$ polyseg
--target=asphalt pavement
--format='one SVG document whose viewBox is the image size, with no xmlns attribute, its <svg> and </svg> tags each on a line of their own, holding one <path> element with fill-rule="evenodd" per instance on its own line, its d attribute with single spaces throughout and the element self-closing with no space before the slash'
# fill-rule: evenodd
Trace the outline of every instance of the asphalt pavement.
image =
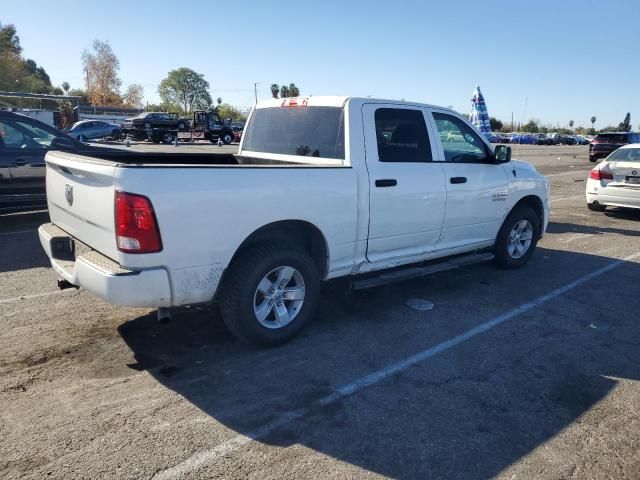
<svg viewBox="0 0 640 480">
<path fill-rule="evenodd" d="M 214 307 L 178 308 L 169 324 L 157 323 L 153 310 L 113 307 L 83 291 L 59 290 L 34 230 L 48 219 L 46 211 L 0 217 L 0 478 L 250 478 L 254 479 L 345 478 L 445 478 L 449 479 L 508 478 L 640 478 L 640 296 L 640 212 L 611 209 L 599 214 L 586 209 L 584 191 L 590 165 L 586 147 L 514 146 L 514 157 L 530 161 L 551 180 L 551 223 L 529 265 L 509 272 L 485 264 L 359 292 L 351 292 L 345 279 L 324 283 L 317 320 L 299 337 L 283 347 L 263 351 L 240 343 L 226 331 Z M 118 148 L 215 150 L 222 147 L 205 145 L 171 147 L 146 145 Z M 414 310 L 406 302 L 417 299 L 433 303 L 431 310 Z"/>
</svg>

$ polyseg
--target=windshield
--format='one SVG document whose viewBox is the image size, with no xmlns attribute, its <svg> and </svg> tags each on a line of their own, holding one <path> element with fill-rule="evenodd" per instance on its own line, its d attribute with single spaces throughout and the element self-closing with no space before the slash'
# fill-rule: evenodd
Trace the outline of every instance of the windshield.
<svg viewBox="0 0 640 480">
<path fill-rule="evenodd" d="M 640 162 L 640 148 L 620 148 L 612 153 L 607 159 L 609 161 L 629 161 Z"/>
<path fill-rule="evenodd" d="M 340 107 L 307 106 L 303 107 L 278 107 L 255 109 L 250 122 L 245 130 L 243 149 L 256 152 L 339 159 L 344 159 L 344 110 Z"/>
</svg>

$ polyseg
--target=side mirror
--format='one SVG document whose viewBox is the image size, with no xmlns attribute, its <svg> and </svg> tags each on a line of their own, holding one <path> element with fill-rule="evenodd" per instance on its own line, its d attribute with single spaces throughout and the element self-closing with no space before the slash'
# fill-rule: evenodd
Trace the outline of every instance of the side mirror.
<svg viewBox="0 0 640 480">
<path fill-rule="evenodd" d="M 495 162 L 499 164 L 503 163 L 507 163 L 511 161 L 511 157 L 512 153 L 511 147 L 504 145 L 497 145 L 494 150 L 494 156 Z"/>
<path fill-rule="evenodd" d="M 71 139 L 61 136 L 60 137 L 56 137 L 51 141 L 50 148 L 54 150 L 77 150 L 76 146 Z"/>
</svg>

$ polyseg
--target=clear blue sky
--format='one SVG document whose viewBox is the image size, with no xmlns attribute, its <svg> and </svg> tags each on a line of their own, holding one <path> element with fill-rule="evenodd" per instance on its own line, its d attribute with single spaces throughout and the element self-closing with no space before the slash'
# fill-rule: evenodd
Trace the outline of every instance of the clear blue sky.
<svg viewBox="0 0 640 480">
<path fill-rule="evenodd" d="M 0 22 L 16 24 L 25 55 L 45 67 L 55 85 L 67 80 L 74 87 L 83 87 L 81 54 L 95 38 L 109 41 L 120 60 L 122 83 L 142 83 L 147 101 L 157 101 L 157 85 L 170 69 L 186 66 L 206 75 L 213 96 L 243 108 L 253 103 L 253 82 L 258 82 L 259 98 L 269 97 L 269 84 L 296 82 L 303 95 L 353 95 L 412 100 L 448 106 L 467 113 L 474 85 L 481 85 L 491 115 L 509 122 L 513 111 L 516 120 L 535 118 L 547 123 L 565 125 L 569 120 L 588 127 L 591 115 L 598 116 L 597 127 L 619 123 L 630 110 L 634 129 L 640 124 L 640 1 L 539 0 L 535 2 L 505 1 L 406 1 L 388 2 L 362 1 L 207 1 L 92 1 L 64 1 L 0 0 Z"/>
</svg>

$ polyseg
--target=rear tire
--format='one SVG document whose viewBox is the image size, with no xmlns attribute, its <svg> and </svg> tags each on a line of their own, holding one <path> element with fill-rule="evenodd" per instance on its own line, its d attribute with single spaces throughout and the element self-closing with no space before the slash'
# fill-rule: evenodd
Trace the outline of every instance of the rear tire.
<svg viewBox="0 0 640 480">
<path fill-rule="evenodd" d="M 232 143 L 234 139 L 234 135 L 231 133 L 227 132 L 222 134 L 222 139 L 223 143 L 227 145 Z"/>
<path fill-rule="evenodd" d="M 161 135 L 161 139 L 162 143 L 166 144 L 170 144 L 174 142 L 175 137 L 174 134 L 173 134 L 169 132 L 166 132 Z"/>
<path fill-rule="evenodd" d="M 588 203 L 587 206 L 589 210 L 597 212 L 604 212 L 606 209 L 606 205 L 601 205 L 595 202 L 591 203 Z"/>
<path fill-rule="evenodd" d="M 528 206 L 524 205 L 520 205 L 512 210 L 505 220 L 497 236 L 494 248 L 495 260 L 498 267 L 506 269 L 511 269 L 520 267 L 527 263 L 535 250 L 540 234 L 541 227 L 540 223 L 540 219 L 534 210 Z"/>
<path fill-rule="evenodd" d="M 320 277 L 316 263 L 308 253 L 286 244 L 262 244 L 250 248 L 240 254 L 226 273 L 220 296 L 220 304 L 223 320 L 230 331 L 241 340 L 258 346 L 271 347 L 290 341 L 314 317 L 318 301 Z M 268 311 L 267 316 L 260 316 L 260 311 Z M 278 282 L 279 274 L 285 279 Z M 282 316 L 283 308 L 288 312 Z M 301 297 L 302 301 L 291 299 Z M 271 304 L 269 298 L 276 298 Z M 290 281 L 286 281 L 289 272 Z M 291 270 L 279 270 L 283 268 Z"/>
<path fill-rule="evenodd" d="M 589 160 L 590 162 L 595 163 L 597 159 L 596 157 L 591 157 L 590 155 Z"/>
<path fill-rule="evenodd" d="M 120 130 L 116 129 L 115 128 L 112 132 L 111 137 L 115 140 L 121 140 L 122 138 L 122 133 Z"/>
</svg>

